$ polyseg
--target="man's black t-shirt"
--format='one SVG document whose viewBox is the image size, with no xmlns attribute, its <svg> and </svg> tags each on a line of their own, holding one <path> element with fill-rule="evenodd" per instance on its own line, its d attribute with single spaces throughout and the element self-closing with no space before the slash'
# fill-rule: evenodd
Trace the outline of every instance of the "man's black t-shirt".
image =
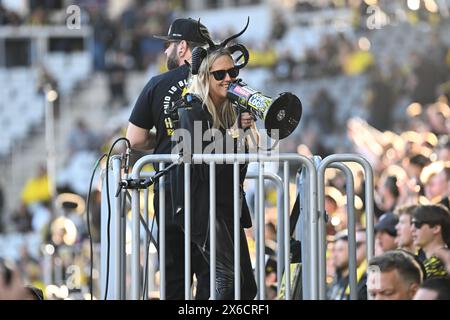
<svg viewBox="0 0 450 320">
<path fill-rule="evenodd" d="M 172 121 L 167 112 L 168 108 L 175 102 L 180 99 L 184 88 L 187 86 L 187 79 L 189 75 L 189 68 L 187 64 L 157 76 L 151 78 L 144 88 L 139 96 L 129 119 L 130 122 L 139 127 L 149 130 L 156 126 L 156 144 L 154 154 L 171 154 L 171 144 L 170 137 L 174 130 Z"/>
</svg>

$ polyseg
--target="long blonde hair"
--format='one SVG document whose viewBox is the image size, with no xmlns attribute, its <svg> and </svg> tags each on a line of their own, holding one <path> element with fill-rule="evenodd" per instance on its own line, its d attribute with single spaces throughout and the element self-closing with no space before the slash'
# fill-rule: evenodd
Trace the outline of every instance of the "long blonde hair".
<svg viewBox="0 0 450 320">
<path fill-rule="evenodd" d="M 191 79 L 191 83 L 188 88 L 188 92 L 195 94 L 203 101 L 203 104 L 211 115 L 213 120 L 213 128 L 218 129 L 228 129 L 235 123 L 237 116 L 235 109 L 227 98 L 221 106 L 215 106 L 209 95 L 209 91 L 210 67 L 220 56 L 228 56 L 232 60 L 233 60 L 229 51 L 227 48 L 222 48 L 218 50 L 208 54 L 203 60 L 201 64 L 197 75 L 193 75 Z"/>
</svg>

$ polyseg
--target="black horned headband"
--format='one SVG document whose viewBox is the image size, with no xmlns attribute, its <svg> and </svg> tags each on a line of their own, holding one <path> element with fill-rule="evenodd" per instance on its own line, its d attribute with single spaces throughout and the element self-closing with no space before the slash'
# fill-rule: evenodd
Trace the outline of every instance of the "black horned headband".
<svg viewBox="0 0 450 320">
<path fill-rule="evenodd" d="M 198 32 L 203 39 L 207 42 L 208 48 L 206 49 L 202 47 L 195 47 L 192 52 L 192 58 L 191 73 L 194 75 L 198 74 L 198 71 L 203 60 L 207 55 L 207 54 L 226 47 L 229 42 L 243 34 L 247 30 L 249 23 L 249 18 L 248 16 L 246 25 L 243 30 L 236 34 L 229 37 L 217 45 L 211 40 L 211 38 L 205 35 L 199 26 L 200 26 L 200 18 L 198 25 Z M 227 48 L 232 55 L 236 52 L 242 53 L 235 59 L 235 63 L 239 61 L 243 56 L 244 60 L 241 64 L 236 64 L 237 69 L 241 69 L 247 65 L 249 58 L 249 53 L 245 46 L 241 44 L 236 44 Z"/>
</svg>

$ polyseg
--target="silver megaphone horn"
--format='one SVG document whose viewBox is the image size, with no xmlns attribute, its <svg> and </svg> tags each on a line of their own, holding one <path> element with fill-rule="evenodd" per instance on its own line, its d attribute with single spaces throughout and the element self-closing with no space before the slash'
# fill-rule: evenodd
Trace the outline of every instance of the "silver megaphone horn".
<svg viewBox="0 0 450 320">
<path fill-rule="evenodd" d="M 284 139 L 294 131 L 298 125 L 302 114 L 302 105 L 300 99 L 295 95 L 289 92 L 282 93 L 276 98 L 272 98 L 262 94 L 262 93 L 249 87 L 240 78 L 229 85 L 227 96 L 233 103 L 243 110 L 249 112 L 258 118 L 264 121 L 264 125 L 268 135 L 272 138 Z M 278 137 L 273 131 L 278 131 Z"/>
</svg>

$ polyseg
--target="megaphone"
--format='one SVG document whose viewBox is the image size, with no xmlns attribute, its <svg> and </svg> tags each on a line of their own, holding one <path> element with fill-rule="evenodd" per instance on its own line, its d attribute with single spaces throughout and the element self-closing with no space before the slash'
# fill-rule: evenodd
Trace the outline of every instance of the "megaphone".
<svg viewBox="0 0 450 320">
<path fill-rule="evenodd" d="M 272 138 L 284 139 L 294 131 L 298 125 L 302 114 L 302 106 L 301 102 L 297 96 L 288 92 L 282 93 L 275 99 L 264 95 L 258 91 L 249 87 L 240 79 L 230 83 L 228 90 L 227 96 L 234 104 L 264 121 L 264 125 L 268 135 Z M 278 130 L 278 136 L 274 135 L 273 130 Z"/>
</svg>

